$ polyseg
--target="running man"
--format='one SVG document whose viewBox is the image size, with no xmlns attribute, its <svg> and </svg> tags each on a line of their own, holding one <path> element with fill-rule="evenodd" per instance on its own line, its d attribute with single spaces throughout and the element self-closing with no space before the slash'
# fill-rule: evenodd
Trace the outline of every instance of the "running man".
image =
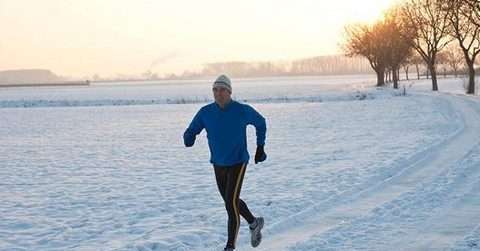
<svg viewBox="0 0 480 251">
<path fill-rule="evenodd" d="M 224 201 L 228 217 L 228 239 L 224 251 L 234 251 L 240 224 L 240 215 L 248 222 L 251 235 L 251 245 L 256 248 L 262 240 L 261 230 L 264 224 L 264 218 L 256 217 L 252 214 L 244 201 L 240 199 L 240 193 L 244 176 L 249 159 L 249 154 L 247 150 L 247 144 L 246 129 L 247 125 L 252 125 L 256 128 L 257 146 L 255 157 L 255 164 L 264 161 L 267 157 L 264 151 L 266 128 L 265 118 L 249 105 L 239 103 L 231 99 L 232 89 L 230 79 L 224 75 L 220 75 L 213 84 L 213 96 L 216 101 L 201 108 L 195 116 L 184 134 L 184 143 L 187 148 L 193 146 L 197 135 L 204 129 L 206 130 L 211 157 L 210 161 L 213 165 L 215 173 L 217 186 Z"/>
</svg>

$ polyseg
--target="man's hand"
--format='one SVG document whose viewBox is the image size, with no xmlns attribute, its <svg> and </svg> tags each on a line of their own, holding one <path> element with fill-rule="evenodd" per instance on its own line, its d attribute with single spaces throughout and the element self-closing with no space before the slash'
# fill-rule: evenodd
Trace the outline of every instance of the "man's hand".
<svg viewBox="0 0 480 251">
<path fill-rule="evenodd" d="M 257 146 L 255 157 L 255 164 L 257 164 L 257 163 L 265 161 L 267 157 L 266 153 L 264 151 L 264 146 Z"/>
<path fill-rule="evenodd" d="M 194 135 L 192 136 L 187 130 L 184 134 L 184 145 L 187 147 L 192 147 L 194 145 L 196 137 Z"/>
</svg>

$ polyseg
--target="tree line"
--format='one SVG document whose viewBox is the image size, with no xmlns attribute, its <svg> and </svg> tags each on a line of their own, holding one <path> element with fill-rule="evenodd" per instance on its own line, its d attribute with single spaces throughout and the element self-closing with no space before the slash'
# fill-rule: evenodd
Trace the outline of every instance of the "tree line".
<svg viewBox="0 0 480 251">
<path fill-rule="evenodd" d="M 372 24 L 352 24 L 345 27 L 346 39 L 343 48 L 347 56 L 362 56 L 366 58 L 377 76 L 377 86 L 383 86 L 387 75 L 391 74 L 394 88 L 398 88 L 399 72 L 402 67 L 408 72 L 408 66 L 416 65 L 418 75 L 418 68 L 421 63 L 425 65 L 432 80 L 432 91 L 438 91 L 437 68 L 438 64 L 449 65 L 456 76 L 462 65 L 465 65 L 469 76 L 467 94 L 475 94 L 475 62 L 480 50 L 480 0 L 408 0 L 390 8 L 384 15 L 382 19 Z"/>
<path fill-rule="evenodd" d="M 289 61 L 271 61 L 251 62 L 237 61 L 210 63 L 203 65 L 202 70 L 197 73 L 200 76 L 213 76 L 222 73 L 226 73 L 233 77 L 252 77 L 275 76 L 317 75 L 331 75 L 354 74 L 367 74 L 372 73 L 367 60 L 361 57 L 354 57 L 350 58 L 342 55 L 332 55 L 330 56 L 320 56 Z M 187 72 L 187 76 L 193 74 Z"/>
<path fill-rule="evenodd" d="M 240 78 L 257 77 L 289 76 L 310 75 L 333 75 L 356 74 L 373 74 L 368 62 L 365 58 L 358 56 L 349 57 L 340 55 L 334 55 L 320 56 L 290 60 L 251 61 L 238 61 L 216 62 L 203 64 L 197 71 L 190 70 L 186 70 L 178 74 L 166 74 L 162 77 L 155 73 L 149 70 L 141 74 L 141 77 L 135 80 L 184 79 L 193 79 L 217 76 L 220 74 L 227 74 L 232 77 Z M 102 79 L 97 75 L 93 77 L 96 81 Z M 117 76 L 125 80 L 128 76 Z"/>
</svg>

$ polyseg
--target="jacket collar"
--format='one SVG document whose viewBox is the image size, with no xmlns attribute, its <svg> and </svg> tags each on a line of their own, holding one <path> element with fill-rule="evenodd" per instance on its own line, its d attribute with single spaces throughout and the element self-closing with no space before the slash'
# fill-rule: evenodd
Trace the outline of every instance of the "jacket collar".
<svg viewBox="0 0 480 251">
<path fill-rule="evenodd" d="M 214 102 L 216 107 L 220 110 L 223 111 L 225 111 L 229 110 L 232 105 L 235 101 L 232 99 L 231 98 L 230 102 L 227 103 L 223 109 L 220 107 L 218 103 Z"/>
</svg>

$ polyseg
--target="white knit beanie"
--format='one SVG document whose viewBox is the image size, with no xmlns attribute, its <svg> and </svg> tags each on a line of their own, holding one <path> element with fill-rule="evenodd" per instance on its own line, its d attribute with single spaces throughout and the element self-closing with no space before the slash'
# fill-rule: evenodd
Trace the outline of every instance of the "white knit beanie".
<svg viewBox="0 0 480 251">
<path fill-rule="evenodd" d="M 215 81 L 213 85 L 213 88 L 218 87 L 223 87 L 227 89 L 231 94 L 232 92 L 231 82 L 230 79 L 225 75 L 220 75 Z"/>
</svg>

